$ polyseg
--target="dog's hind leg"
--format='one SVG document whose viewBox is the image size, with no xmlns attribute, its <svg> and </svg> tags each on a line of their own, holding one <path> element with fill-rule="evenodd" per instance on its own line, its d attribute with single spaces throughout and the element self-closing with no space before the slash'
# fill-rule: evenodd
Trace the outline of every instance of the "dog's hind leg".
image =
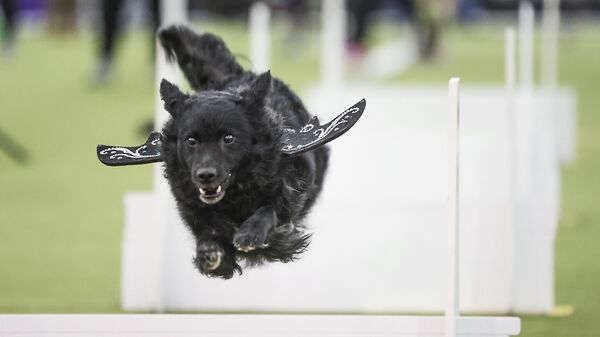
<svg viewBox="0 0 600 337">
<path fill-rule="evenodd" d="M 187 79 L 194 90 L 198 91 L 213 88 L 218 88 L 229 81 L 242 75 L 244 70 L 222 40 L 218 37 L 209 33 L 197 34 L 186 27 L 173 25 L 159 30 L 158 37 L 166 53 L 169 60 L 175 59 Z"/>
<path fill-rule="evenodd" d="M 273 208 L 268 206 L 264 207 L 260 207 L 256 212 L 243 222 L 233 238 L 234 245 L 239 251 L 247 252 L 259 248 L 267 248 L 267 240 L 269 233 L 277 224 L 277 216 Z"/>
</svg>

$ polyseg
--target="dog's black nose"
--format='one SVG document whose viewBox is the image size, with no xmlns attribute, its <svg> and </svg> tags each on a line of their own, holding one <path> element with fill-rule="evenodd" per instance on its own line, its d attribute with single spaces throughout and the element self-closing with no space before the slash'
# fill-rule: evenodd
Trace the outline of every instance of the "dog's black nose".
<svg viewBox="0 0 600 337">
<path fill-rule="evenodd" d="M 201 168 L 197 170 L 196 171 L 196 178 L 197 178 L 199 182 L 208 183 L 214 181 L 217 176 L 217 170 L 214 168 Z"/>
</svg>

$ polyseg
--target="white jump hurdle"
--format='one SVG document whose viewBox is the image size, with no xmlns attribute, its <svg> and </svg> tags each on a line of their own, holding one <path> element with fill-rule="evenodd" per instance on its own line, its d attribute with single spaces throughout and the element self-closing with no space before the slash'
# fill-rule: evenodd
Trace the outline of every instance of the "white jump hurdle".
<svg viewBox="0 0 600 337">
<path fill-rule="evenodd" d="M 225 282 L 200 277 L 189 261 L 193 253 L 193 243 L 178 216 L 160 172 L 156 172 L 155 193 L 129 194 L 125 197 L 126 221 L 123 247 L 122 282 L 122 305 L 125 310 L 180 310 L 327 313 L 384 312 L 440 312 L 445 305 L 443 288 L 438 280 L 445 278 L 443 261 L 437 258 L 447 247 L 443 236 L 430 234 L 444 232 L 439 226 L 445 218 L 445 176 L 436 171 L 446 154 L 444 133 L 445 87 L 408 87 L 341 84 L 339 68 L 327 76 L 330 63 L 324 62 L 323 85 L 308 91 L 303 97 L 310 111 L 325 120 L 334 116 L 338 110 L 364 96 L 369 99 L 369 110 L 358 127 L 332 146 L 331 172 L 319 202 L 307 223 L 314 226 L 315 235 L 310 250 L 298 263 L 272 265 L 262 270 L 248 270 L 242 278 Z M 462 249 L 467 259 L 461 266 L 462 283 L 461 308 L 473 312 L 510 312 L 516 310 L 535 313 L 549 312 L 554 306 L 553 265 L 553 243 L 559 208 L 560 168 L 555 158 L 574 154 L 574 146 L 565 146 L 574 135 L 564 131 L 566 123 L 556 121 L 575 114 L 572 93 L 562 88 L 553 91 L 529 90 L 526 94 L 515 85 L 516 73 L 513 68 L 512 96 L 502 87 L 463 87 L 464 109 L 463 175 Z M 347 183 L 353 178 L 348 168 L 370 169 L 353 161 L 352 153 L 360 153 L 361 160 L 378 163 L 380 183 L 376 194 L 362 197 Z M 324 15 L 324 35 L 343 40 L 339 20 L 326 20 Z M 365 240 L 378 248 L 366 251 L 348 250 L 341 255 L 335 248 L 337 244 L 359 246 Z M 341 10 L 339 0 L 323 2 L 324 14 Z M 306 293 L 288 292 L 290 283 L 310 286 Z M 320 274 L 332 269 L 338 272 L 318 282 L 312 277 L 315 270 Z M 537 187 L 518 196 L 509 186 Z M 514 40 L 506 61 L 516 65 Z M 394 256 L 395 265 L 380 261 L 382 256 Z M 331 43 L 329 47 L 336 46 L 333 54 L 343 51 L 343 44 Z M 139 264 L 139 260 L 157 261 L 157 265 Z M 158 116 L 168 116 L 157 102 Z M 345 232 L 345 242 L 339 243 L 339 232 Z M 362 284 L 371 284 L 373 289 L 366 292 Z M 526 167 L 533 168 L 544 174 L 533 174 Z M 251 290 L 269 288 L 268 294 Z M 527 99 L 533 99 L 533 105 L 526 106 Z M 365 233 L 365 223 L 373 230 Z M 536 180 L 523 178 L 523 172 Z M 324 61 L 333 62 L 331 55 Z"/>
<path fill-rule="evenodd" d="M 459 239 L 459 203 L 460 199 L 458 180 L 459 174 L 459 79 L 452 79 L 449 84 L 448 161 L 448 206 L 447 223 L 448 237 L 447 302 L 444 316 L 318 315 L 250 315 L 237 314 L 158 315 L 0 315 L 0 337 L 44 337 L 68 335 L 72 337 L 96 336 L 94 337 L 115 336 L 212 336 L 216 337 L 235 336 L 292 336 L 302 337 L 311 336 L 351 336 L 458 337 L 506 337 L 520 334 L 520 319 L 512 317 L 460 317 L 459 304 Z M 243 297 L 238 300 L 243 303 Z"/>
<path fill-rule="evenodd" d="M 449 231 L 447 253 L 448 280 L 446 287 L 445 316 L 350 315 L 328 314 L 324 315 L 265 314 L 261 315 L 227 314 L 167 315 L 0 315 L 0 336 L 5 337 L 55 337 L 67 335 L 72 337 L 145 336 L 240 336 L 337 336 L 352 336 L 457 337 L 506 337 L 520 334 L 520 319 L 512 317 L 460 317 L 459 312 L 459 270 L 458 219 L 459 209 L 458 180 L 458 106 L 458 80 L 452 80 L 450 86 L 448 125 L 449 137 L 449 160 L 448 191 L 450 195 L 445 227 Z M 161 310 L 169 307 L 167 284 L 174 281 L 169 274 L 169 267 L 164 259 L 170 240 L 165 240 L 163 246 L 154 247 L 155 251 L 144 251 L 155 258 L 156 266 L 152 272 L 159 284 L 142 291 L 142 296 L 149 295 L 156 304 L 155 308 Z M 152 236 L 172 236 L 174 223 L 167 220 L 173 216 L 169 211 L 174 209 L 164 182 L 158 177 L 153 200 L 157 203 L 155 218 L 144 228 Z M 165 67 L 161 58 L 157 58 L 157 75 L 170 78 L 177 77 L 171 68 Z M 317 279 L 329 276 L 320 270 L 312 270 L 311 276 Z M 126 233 L 124 246 L 137 238 Z M 236 300 L 240 308 L 244 307 L 245 298 L 240 296 Z M 130 255 L 124 259 L 142 258 L 147 262 L 148 255 L 137 256 Z M 157 121 L 164 121 L 164 115 L 157 113 Z M 268 291 L 270 284 L 263 284 L 263 289 Z M 230 280 L 228 284 L 235 286 L 235 280 Z M 163 292 L 155 292 L 156 288 L 163 288 Z M 352 292 L 345 295 L 352 296 Z"/>
<path fill-rule="evenodd" d="M 242 336 L 249 337 L 331 337 L 350 336 L 407 337 L 411 336 L 432 337 L 444 337 L 444 317 L 396 316 L 307 315 L 127 315 L 0 315 L 0 336 L 5 337 L 119 337 L 183 337 L 187 336 L 222 337 Z M 520 332 L 520 321 L 514 318 L 462 317 L 456 320 L 458 336 L 467 337 L 506 337 L 516 335 Z"/>
</svg>

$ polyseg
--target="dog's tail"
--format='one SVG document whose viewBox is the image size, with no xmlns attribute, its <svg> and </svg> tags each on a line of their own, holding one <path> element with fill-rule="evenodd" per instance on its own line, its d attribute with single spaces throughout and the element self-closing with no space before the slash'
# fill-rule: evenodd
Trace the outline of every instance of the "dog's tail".
<svg viewBox="0 0 600 337">
<path fill-rule="evenodd" d="M 243 74 L 244 70 L 220 38 L 214 35 L 207 33 L 200 35 L 183 26 L 172 25 L 159 30 L 158 37 L 165 50 L 168 61 L 176 60 L 179 66 L 193 89 L 198 91 L 214 87 L 218 87 Z"/>
</svg>

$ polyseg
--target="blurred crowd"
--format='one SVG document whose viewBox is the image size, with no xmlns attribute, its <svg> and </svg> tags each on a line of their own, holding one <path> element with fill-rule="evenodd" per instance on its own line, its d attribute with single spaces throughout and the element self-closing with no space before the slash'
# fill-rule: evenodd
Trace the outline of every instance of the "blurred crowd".
<svg viewBox="0 0 600 337">
<path fill-rule="evenodd" d="M 112 72 L 117 42 L 125 26 L 132 26 L 132 18 L 139 18 L 135 25 L 144 25 L 152 37 L 160 23 L 160 0 L 0 0 L 0 34 L 2 54 L 11 55 L 15 47 L 17 28 L 21 23 L 43 22 L 49 31 L 60 33 L 77 30 L 84 26 L 92 29 L 98 36 L 97 66 L 94 77 L 96 82 L 104 82 L 109 78 Z M 442 25 L 449 19 L 464 21 L 477 19 L 486 10 L 516 10 L 519 0 L 345 0 L 348 17 L 347 51 L 350 58 L 361 58 L 366 52 L 366 41 L 374 18 L 385 16 L 399 22 L 408 22 L 415 33 L 418 53 L 421 59 L 428 60 L 434 58 L 437 54 Z M 247 15 L 248 9 L 254 1 L 250 0 L 188 0 L 189 13 L 194 16 L 200 13 L 243 18 Z M 272 9 L 285 14 L 292 25 L 299 31 L 307 27 L 310 15 L 319 10 L 321 0 L 264 0 Z M 561 0 L 561 7 L 566 10 L 600 11 L 600 0 Z M 542 6 L 543 0 L 532 0 L 537 9 Z"/>
</svg>

